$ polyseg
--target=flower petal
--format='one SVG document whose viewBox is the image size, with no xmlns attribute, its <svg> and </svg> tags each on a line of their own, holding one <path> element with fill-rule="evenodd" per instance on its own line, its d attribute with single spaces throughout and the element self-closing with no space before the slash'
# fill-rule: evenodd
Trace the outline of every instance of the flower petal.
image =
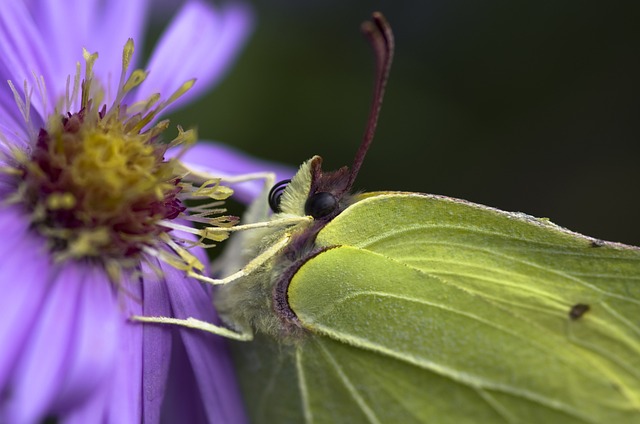
<svg viewBox="0 0 640 424">
<path fill-rule="evenodd" d="M 140 325 L 143 331 L 143 366 L 142 370 L 143 388 L 143 422 L 148 423 L 158 423 L 160 419 L 167 381 L 171 356 L 172 338 L 173 329 L 169 326 L 151 325 Z M 172 312 L 168 299 L 168 292 L 164 278 L 160 278 L 146 265 L 143 269 L 144 280 L 143 285 L 143 312 L 145 316 L 171 316 Z"/>
<path fill-rule="evenodd" d="M 139 56 L 142 49 L 145 22 L 148 11 L 148 0 L 111 0 L 107 2 L 96 0 L 68 0 L 62 8 L 59 0 L 43 0 L 35 3 L 32 12 L 45 40 L 56 60 L 51 63 L 55 65 L 47 82 L 48 87 L 54 87 L 59 90 L 53 93 L 54 100 L 63 95 L 64 83 L 69 75 L 73 76 L 77 62 L 83 63 L 82 49 L 86 48 L 90 53 L 99 52 L 98 64 L 93 70 L 100 81 L 107 86 L 107 93 L 115 95 L 122 64 L 122 49 L 128 38 L 133 38 L 136 44 L 136 56 Z M 69 10 L 73 10 L 73 25 L 69 24 Z M 132 66 L 136 64 L 134 56 Z M 101 33 L 105 36 L 95 36 Z"/>
<path fill-rule="evenodd" d="M 109 37 L 96 37 L 96 28 L 92 30 L 85 46 L 90 51 L 99 53 L 99 64 L 95 70 L 96 74 L 108 88 L 108 93 L 114 96 L 122 65 L 122 49 L 129 38 L 133 39 L 136 46 L 131 65 L 132 69 L 138 63 L 137 58 L 143 55 L 144 33 L 146 26 L 146 19 L 148 12 L 148 0 L 110 0 L 107 2 L 99 1 L 100 10 L 92 15 L 94 20 L 92 24 L 97 26 L 98 33 L 108 33 Z"/>
<path fill-rule="evenodd" d="M 166 390 L 165 401 L 163 405 L 161 422 L 168 424 L 180 422 L 193 423 L 211 423 L 207 418 L 204 403 L 208 401 L 202 398 L 199 392 L 196 379 L 183 343 L 178 333 L 182 330 L 176 330 L 176 343 L 172 344 L 171 363 Z"/>
<path fill-rule="evenodd" d="M 2 13 L 0 13 L 0 58 L 0 80 L 2 84 L 7 84 L 6 80 L 11 80 L 24 101 L 23 83 L 27 81 L 31 84 L 36 82 L 33 75 L 49 75 L 51 68 L 51 57 L 28 10 L 23 2 L 2 2 Z M 24 123 L 23 118 L 18 107 L 10 107 L 15 105 L 13 92 L 5 85 L 3 90 L 0 90 L 0 104 L 4 105 L 3 111 L 11 117 L 3 119 L 7 125 L 13 122 Z M 36 90 L 30 97 L 30 104 L 42 115 L 46 102 L 50 102 L 50 99 L 45 99 L 44 93 Z M 32 111 L 32 118 L 36 119 L 39 114 Z"/>
<path fill-rule="evenodd" d="M 118 321 L 121 326 L 118 341 L 116 362 L 110 379 L 102 390 L 94 395 L 90 400 L 80 407 L 69 410 L 67 414 L 59 417 L 64 424 L 102 423 L 133 423 L 142 421 L 143 405 L 142 377 L 143 369 L 143 325 L 130 322 L 128 318 L 132 315 L 141 315 L 143 311 L 142 307 L 143 297 L 142 286 L 138 279 L 125 276 L 119 286 L 121 296 L 118 302 Z M 155 421 L 143 421 L 151 423 Z"/>
<path fill-rule="evenodd" d="M 59 280 L 74 280 L 81 285 L 77 306 L 75 327 L 64 376 L 58 383 L 55 409 L 61 413 L 76 406 L 90 393 L 94 393 L 100 384 L 110 376 L 118 354 L 122 322 L 121 315 L 112 284 L 103 268 L 94 266 L 85 266 L 81 269 L 74 264 L 68 264 L 64 273 L 60 273 Z"/>
<path fill-rule="evenodd" d="M 88 274 L 88 265 L 69 262 L 55 271 L 45 274 L 46 278 L 30 282 L 50 287 L 48 294 L 17 363 L 10 385 L 10 395 L 6 407 L 7 422 L 32 422 L 42 418 L 53 409 L 79 404 L 85 401 L 103 381 L 112 365 L 118 340 L 114 330 L 115 323 L 114 316 L 115 304 L 110 293 L 106 298 L 87 285 L 95 281 L 86 278 Z M 89 324 L 84 321 L 96 313 Z M 104 301 L 107 307 L 100 305 Z"/>
<path fill-rule="evenodd" d="M 222 178 L 229 177 L 236 177 L 240 175 L 264 172 L 270 172 L 275 173 L 276 181 L 292 178 L 296 170 L 292 167 L 255 158 L 240 151 L 229 147 L 221 143 L 209 141 L 201 141 L 187 150 L 180 158 L 190 167 Z M 254 180 L 230 185 L 234 190 L 234 199 L 245 203 L 249 203 L 259 196 L 265 189 L 265 182 L 261 180 Z M 167 152 L 167 157 L 172 157 L 180 153 L 178 148 Z"/>
<path fill-rule="evenodd" d="M 40 32 L 24 2 L 16 1 L 14 2 L 3 2 L 0 17 L 0 52 L 2 56 L 1 66 L 2 76 L 13 80 L 17 86 L 21 86 L 24 80 L 32 80 L 34 71 L 48 76 L 52 61 L 50 54 L 43 40 L 40 36 Z"/>
<path fill-rule="evenodd" d="M 20 352 L 27 340 L 35 321 L 40 318 L 40 309 L 49 288 L 46 282 L 50 269 L 48 256 L 42 252 L 42 239 L 30 233 L 27 227 L 29 222 L 21 215 L 21 208 L 0 208 L 0 232 L 3 236 L 0 245 L 0 254 L 3 259 L 0 263 L 0 293 L 2 293 L 2 318 L 0 322 L 0 386 L 0 392 L 4 392 Z M 0 422 L 5 422 L 2 418 L 2 412 L 0 412 Z M 0 411 L 4 409 L 0 400 Z"/>
<path fill-rule="evenodd" d="M 106 390 L 101 390 L 94 395 L 86 402 L 81 406 L 71 409 L 67 413 L 56 417 L 61 424 L 74 424 L 97 423 L 107 423 L 107 410 L 109 406 L 108 402 L 109 398 L 109 392 Z"/>
<path fill-rule="evenodd" d="M 227 349 L 226 342 L 223 338 L 201 331 L 186 329 L 180 329 L 180 334 L 193 370 L 199 391 L 203 400 L 208 422 L 233 423 L 240 423 L 246 421 L 243 407 L 233 369 L 232 363 Z M 172 283 L 167 285 L 171 303 L 175 317 L 180 318 L 192 317 L 210 322 L 219 322 L 214 310 L 208 288 L 192 279 L 184 277 L 182 273 L 172 268 L 165 267 L 166 280 Z"/>
<path fill-rule="evenodd" d="M 125 322 L 123 326 L 114 378 L 112 384 L 110 397 L 107 403 L 107 411 L 108 415 L 106 421 L 116 423 L 129 423 L 140 422 L 142 415 L 142 390 L 143 326 L 137 323 L 130 322 L 127 318 L 133 315 L 142 315 L 142 288 L 137 278 L 126 277 L 122 283 L 120 303 L 123 309 L 121 319 Z"/>
<path fill-rule="evenodd" d="M 147 67 L 150 71 L 148 78 L 136 93 L 136 100 L 145 99 L 154 93 L 162 93 L 164 97 L 170 95 L 190 79 L 197 78 L 195 87 L 170 106 L 172 108 L 192 100 L 198 95 L 202 94 L 220 79 L 232 64 L 249 34 L 252 23 L 252 15 L 249 8 L 243 4 L 231 3 L 217 10 L 202 1 L 190 1 L 185 4 L 160 39 Z"/>
</svg>

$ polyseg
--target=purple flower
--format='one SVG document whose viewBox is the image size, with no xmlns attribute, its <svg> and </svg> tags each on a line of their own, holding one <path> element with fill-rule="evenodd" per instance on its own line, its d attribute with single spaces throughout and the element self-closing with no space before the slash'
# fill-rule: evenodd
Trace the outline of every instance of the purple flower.
<svg viewBox="0 0 640 424">
<path fill-rule="evenodd" d="M 163 34 L 147 65 L 148 73 L 134 69 L 137 54 L 131 38 L 140 46 L 150 5 L 143 0 L 73 0 L 63 3 L 56 0 L 5 1 L 0 15 L 0 82 L 10 81 L 0 92 L 0 276 L 0 423 L 33 423 L 52 416 L 61 422 L 158 422 L 164 412 L 193 421 L 236 423 L 245 420 L 224 340 L 210 334 L 178 328 L 134 323 L 128 320 L 132 315 L 190 317 L 217 323 L 209 289 L 190 276 L 208 271 L 203 242 L 174 228 L 190 219 L 224 227 L 231 223 L 218 215 L 220 201 L 232 192 L 214 181 L 199 187 L 183 182 L 184 168 L 173 156 L 196 159 L 194 165 L 216 175 L 215 163 L 223 177 L 270 169 L 265 165 L 219 145 L 202 145 L 189 152 L 174 146 L 193 140 L 192 132 L 172 129 L 157 115 L 198 95 L 217 82 L 228 68 L 248 34 L 251 17 L 248 9 L 234 4 L 217 10 L 199 1 L 186 2 Z M 200 207 L 196 219 L 185 214 L 185 198 L 209 198 L 209 209 Z M 256 195 L 260 182 L 237 185 L 241 199 L 248 201 Z M 216 242 L 226 237 L 222 232 L 212 238 Z M 178 398 L 165 396 L 167 386 Z"/>
</svg>

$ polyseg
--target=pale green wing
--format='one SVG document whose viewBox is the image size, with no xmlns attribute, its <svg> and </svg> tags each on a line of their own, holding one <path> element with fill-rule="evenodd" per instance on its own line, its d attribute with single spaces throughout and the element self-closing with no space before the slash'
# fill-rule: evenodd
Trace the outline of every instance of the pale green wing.
<svg viewBox="0 0 640 424">
<path fill-rule="evenodd" d="M 314 422 L 353 422 L 572 422 L 640 422 L 640 253 L 636 248 L 602 243 L 574 234 L 541 220 L 440 197 L 410 194 L 388 194 L 367 198 L 350 207 L 320 232 L 317 243 L 325 246 L 342 245 L 310 259 L 293 278 L 289 291 L 289 303 L 305 327 L 317 334 L 298 347 L 297 362 L 300 385 L 308 417 Z M 589 306 L 587 313 L 569 316 L 573 306 L 580 304 Z"/>
<path fill-rule="evenodd" d="M 299 424 L 304 422 L 304 413 L 294 356 L 295 352 L 292 346 L 276 343 L 272 337 L 258 333 L 252 342 L 230 342 L 232 355 L 249 417 L 251 423 L 280 424 Z"/>
</svg>

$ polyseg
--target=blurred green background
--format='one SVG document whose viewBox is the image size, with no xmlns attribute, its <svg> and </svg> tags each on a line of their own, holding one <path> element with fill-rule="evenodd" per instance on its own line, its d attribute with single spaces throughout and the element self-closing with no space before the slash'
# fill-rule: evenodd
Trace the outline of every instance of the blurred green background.
<svg viewBox="0 0 640 424">
<path fill-rule="evenodd" d="M 549 219 L 570 229 L 603 239 L 640 245 L 640 202 L 638 198 L 640 129 L 640 56 L 640 2 L 530 1 L 419 1 L 255 0 L 256 29 L 244 53 L 226 79 L 210 95 L 173 116 L 174 123 L 198 127 L 201 138 L 220 140 L 256 156 L 297 166 L 316 153 L 324 157 L 326 170 L 350 164 L 361 138 L 369 106 L 373 76 L 372 53 L 359 32 L 359 24 L 375 10 L 383 11 L 395 31 L 397 48 L 377 135 L 355 186 L 364 190 L 406 190 L 448 195 L 511 211 L 520 211 Z"/>
</svg>

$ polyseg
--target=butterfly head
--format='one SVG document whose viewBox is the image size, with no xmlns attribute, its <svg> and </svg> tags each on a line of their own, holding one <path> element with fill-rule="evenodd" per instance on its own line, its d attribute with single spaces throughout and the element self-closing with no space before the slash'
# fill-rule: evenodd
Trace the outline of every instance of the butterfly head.
<svg viewBox="0 0 640 424">
<path fill-rule="evenodd" d="M 348 168 L 344 167 L 336 171 L 326 173 L 321 170 L 322 157 L 315 156 L 303 164 L 292 180 L 285 180 L 278 183 L 273 187 L 269 195 L 269 204 L 274 212 L 302 216 L 312 216 L 315 220 L 330 219 L 347 206 L 343 200 L 347 200 L 350 187 L 348 185 L 350 175 Z"/>
<path fill-rule="evenodd" d="M 321 167 L 322 157 L 316 156 L 303 164 L 297 174 L 290 180 L 281 181 L 274 186 L 269 194 L 269 204 L 275 213 L 291 214 L 299 216 L 311 216 L 316 220 L 328 222 L 349 206 L 353 201 L 351 189 L 367 152 L 373 139 L 393 55 L 394 41 L 391 29 L 385 18 L 379 13 L 374 13 L 372 21 L 365 22 L 362 27 L 362 31 L 369 41 L 375 53 L 376 65 L 376 73 L 373 99 L 364 136 L 351 168 L 343 167 L 333 172 L 323 172 Z"/>
</svg>

